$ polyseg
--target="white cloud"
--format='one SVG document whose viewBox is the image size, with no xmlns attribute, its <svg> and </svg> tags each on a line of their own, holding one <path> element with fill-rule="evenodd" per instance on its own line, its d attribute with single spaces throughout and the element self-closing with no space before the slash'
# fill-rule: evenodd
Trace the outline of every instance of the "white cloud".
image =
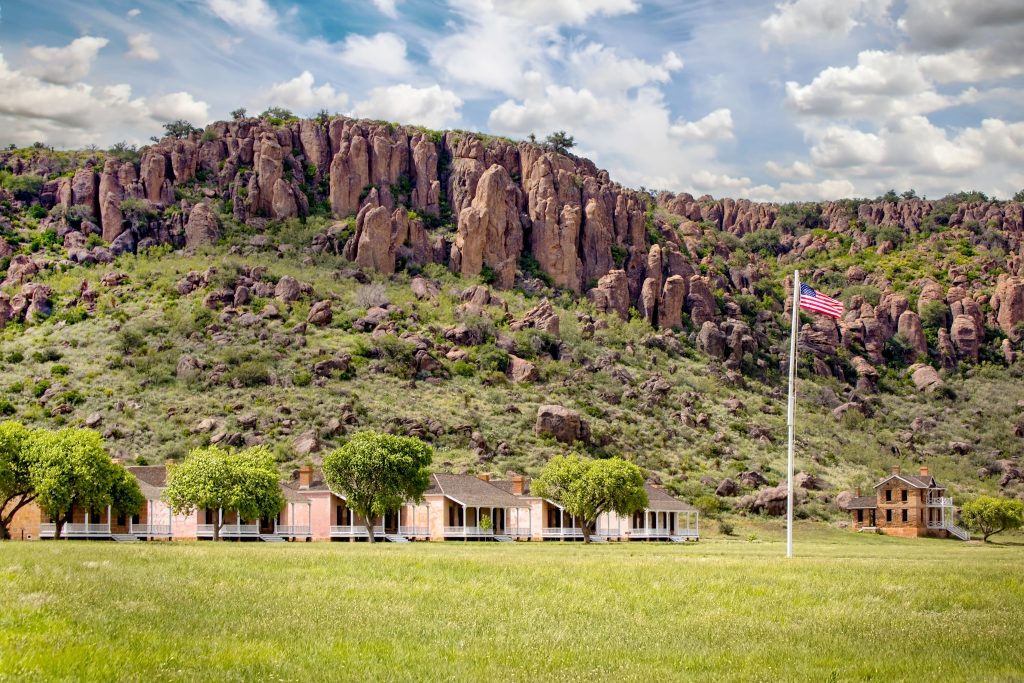
<svg viewBox="0 0 1024 683">
<path fill-rule="evenodd" d="M 67 84 L 52 83 L 11 67 L 0 53 L 0 143 L 28 144 L 37 140 L 60 146 L 80 147 L 91 144 L 108 144 L 118 139 L 140 142 L 159 129 L 158 124 L 168 120 L 186 118 L 198 125 L 208 122 L 208 106 L 184 91 L 150 98 L 133 97 L 131 85 L 124 84 L 96 87 L 82 82 Z"/>
<path fill-rule="evenodd" d="M 150 117 L 162 122 L 183 119 L 198 125 L 204 125 L 209 122 L 209 112 L 208 103 L 201 101 L 196 101 L 190 93 L 182 91 L 147 99 Z"/>
<path fill-rule="evenodd" d="M 660 63 L 650 63 L 638 58 L 620 57 L 615 49 L 591 42 L 582 49 L 571 53 L 568 62 L 580 83 L 591 91 L 598 92 L 625 90 L 646 85 L 653 82 L 665 83 L 671 80 L 672 73 L 683 68 L 683 61 L 672 51 L 665 54 Z"/>
<path fill-rule="evenodd" d="M 157 61 L 160 57 L 160 52 L 152 45 L 152 35 L 148 33 L 141 33 L 128 38 L 130 49 L 126 56 L 145 61 Z"/>
<path fill-rule="evenodd" d="M 764 165 L 768 172 L 778 177 L 789 179 L 806 179 L 814 177 L 814 169 L 808 164 L 802 161 L 797 160 L 788 165 L 782 165 L 771 160 Z"/>
<path fill-rule="evenodd" d="M 277 25 L 278 17 L 276 13 L 266 0 L 207 0 L 207 7 L 219 18 L 232 26 L 252 30 L 267 29 Z"/>
<path fill-rule="evenodd" d="M 887 18 L 891 0 L 793 0 L 789 2 L 781 2 L 775 5 L 775 12 L 761 23 L 763 33 L 762 44 L 766 47 L 770 44 L 790 44 L 812 39 L 819 40 L 823 38 L 846 36 L 856 27 L 865 22 L 881 22 Z"/>
<path fill-rule="evenodd" d="M 399 18 L 396 6 L 396 0 L 373 0 L 373 3 L 381 13 L 390 18 L 395 19 Z"/>
<path fill-rule="evenodd" d="M 713 111 L 695 122 L 688 122 L 680 119 L 669 128 L 669 135 L 680 140 L 695 141 L 730 140 L 734 138 L 733 131 L 733 123 L 731 112 L 727 107 Z"/>
<path fill-rule="evenodd" d="M 925 113 L 942 109 L 956 103 L 956 98 L 939 93 L 932 82 L 921 71 L 917 56 L 880 51 L 864 51 L 859 53 L 856 67 L 829 67 L 822 71 L 806 86 L 791 81 L 786 83 L 786 100 L 801 114 L 828 117 L 877 120 Z"/>
<path fill-rule="evenodd" d="M 461 119 L 460 108 L 463 102 L 456 94 L 437 85 L 421 88 L 417 88 L 407 84 L 400 84 L 391 86 L 374 88 L 370 91 L 367 98 L 357 103 L 354 108 L 354 114 L 360 117 L 379 118 L 392 121 L 421 125 L 433 128 L 441 128 L 452 125 Z"/>
<path fill-rule="evenodd" d="M 596 15 L 613 16 L 637 12 L 641 7 L 636 0 L 518 0 L 514 2 L 503 2 L 499 0 L 459 0 L 459 4 L 476 6 L 482 9 L 491 9 L 498 12 L 532 22 L 542 22 L 552 24 L 562 24 L 577 25 Z"/>
<path fill-rule="evenodd" d="M 27 53 L 32 63 L 28 69 L 29 73 L 51 83 L 68 84 L 84 78 L 89 72 L 100 50 L 110 42 L 107 38 L 84 36 L 74 40 L 67 46 L 58 48 L 42 46 L 35 46 L 28 49 Z"/>
<path fill-rule="evenodd" d="M 884 158 L 886 153 L 885 142 L 877 135 L 850 128 L 830 126 L 824 134 L 812 147 L 810 151 L 811 160 L 818 166 L 827 168 L 859 166 L 865 164 L 879 164 Z"/>
<path fill-rule="evenodd" d="M 345 93 L 336 91 L 333 85 L 326 83 L 316 87 L 314 77 L 310 71 L 304 71 L 299 75 L 288 81 L 274 84 L 262 99 L 264 105 L 271 106 L 281 106 L 295 110 L 300 113 L 311 114 L 321 109 L 326 109 L 334 112 L 344 110 L 348 104 L 348 97 Z"/>
<path fill-rule="evenodd" d="M 129 18 L 136 18 L 141 14 L 141 10 L 138 8 L 132 8 L 125 14 Z"/>
<path fill-rule="evenodd" d="M 406 57 L 406 42 L 394 33 L 383 32 L 372 36 L 350 35 L 345 39 L 341 59 L 346 64 L 357 69 L 374 71 L 387 76 L 400 77 L 410 73 L 413 69 Z"/>
</svg>

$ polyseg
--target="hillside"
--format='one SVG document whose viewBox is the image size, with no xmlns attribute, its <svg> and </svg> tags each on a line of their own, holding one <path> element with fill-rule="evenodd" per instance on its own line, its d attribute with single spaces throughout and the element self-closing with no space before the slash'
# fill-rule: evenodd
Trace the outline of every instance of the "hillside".
<svg viewBox="0 0 1024 683">
<path fill-rule="evenodd" d="M 776 486 L 785 476 L 786 279 L 799 267 L 806 281 L 845 302 L 849 314 L 839 323 L 820 317 L 802 317 L 797 453 L 806 488 L 801 516 L 830 519 L 836 492 L 870 484 L 888 464 L 925 465 L 958 496 L 984 491 L 1018 495 L 1024 490 L 1017 458 L 1024 433 L 1022 205 L 966 194 L 933 201 L 907 198 L 778 205 L 623 189 L 590 162 L 531 143 L 335 117 L 318 120 L 255 119 L 227 122 L 136 150 L 60 152 L 35 147 L 0 152 L 0 370 L 4 375 L 0 412 L 32 424 L 95 426 L 119 457 L 150 462 L 182 457 L 196 445 L 266 443 L 276 449 L 284 472 L 320 456 L 357 428 L 374 428 L 423 437 L 434 445 L 439 469 L 478 472 L 535 471 L 566 447 L 599 456 L 623 455 L 709 512 L 717 507 L 778 512 Z M 551 403 L 569 410 L 546 411 L 538 425 L 538 408 Z"/>
</svg>

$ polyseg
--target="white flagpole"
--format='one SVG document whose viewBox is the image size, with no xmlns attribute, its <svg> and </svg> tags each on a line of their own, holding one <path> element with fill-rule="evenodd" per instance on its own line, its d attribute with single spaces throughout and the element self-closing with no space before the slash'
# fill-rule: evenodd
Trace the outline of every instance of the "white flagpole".
<svg viewBox="0 0 1024 683">
<path fill-rule="evenodd" d="M 787 424 L 788 430 L 787 500 L 787 558 L 793 558 L 793 519 L 794 479 L 794 390 L 796 375 L 797 328 L 800 293 L 799 271 L 795 269 L 793 279 L 792 318 L 790 348 L 788 402 Z"/>
</svg>

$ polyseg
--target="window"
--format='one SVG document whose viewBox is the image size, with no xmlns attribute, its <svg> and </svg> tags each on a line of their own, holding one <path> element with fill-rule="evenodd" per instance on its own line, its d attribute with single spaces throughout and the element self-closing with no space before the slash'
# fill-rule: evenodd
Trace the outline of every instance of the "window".
<svg viewBox="0 0 1024 683">
<path fill-rule="evenodd" d="M 863 514 L 864 510 L 860 509 L 858 510 L 857 511 L 857 522 L 862 524 L 863 520 Z"/>
<path fill-rule="evenodd" d="M 892 490 L 888 488 L 885 492 L 885 499 L 888 503 L 892 501 Z"/>
<path fill-rule="evenodd" d="M 891 509 L 887 509 L 886 512 L 886 521 L 891 523 L 893 520 L 893 516 L 892 511 Z"/>
<path fill-rule="evenodd" d="M 902 520 L 904 523 L 908 522 L 908 510 L 904 509 L 902 511 Z"/>
<path fill-rule="evenodd" d="M 908 492 L 906 489 L 902 489 L 904 490 L 901 490 L 901 498 L 902 502 L 907 502 L 908 500 Z"/>
<path fill-rule="evenodd" d="M 117 518 L 117 522 L 116 522 L 118 526 L 123 526 L 127 523 L 125 514 L 119 514 Z"/>
</svg>

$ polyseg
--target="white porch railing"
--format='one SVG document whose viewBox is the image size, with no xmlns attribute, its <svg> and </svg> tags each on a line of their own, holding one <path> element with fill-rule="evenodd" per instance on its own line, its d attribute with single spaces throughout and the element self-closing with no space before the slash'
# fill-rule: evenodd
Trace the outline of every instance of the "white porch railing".
<svg viewBox="0 0 1024 683">
<path fill-rule="evenodd" d="M 63 526 L 61 534 L 63 538 L 98 538 L 111 536 L 110 523 L 67 523 Z M 56 523 L 44 523 L 40 525 L 40 538 L 54 538 L 56 535 Z"/>
<path fill-rule="evenodd" d="M 330 537 L 364 537 L 368 536 L 366 525 L 336 525 L 330 527 Z M 385 532 L 383 526 L 374 526 L 374 532 L 375 536 L 383 536 Z"/>
<path fill-rule="evenodd" d="M 674 535 L 682 535 L 684 530 L 671 530 L 667 528 L 635 528 L 629 531 L 630 538 L 667 538 Z"/>
<path fill-rule="evenodd" d="M 152 537 L 161 536 L 172 536 L 172 528 L 170 524 L 142 524 L 133 522 L 129 524 L 129 533 L 133 535 Z"/>
<path fill-rule="evenodd" d="M 410 537 L 425 537 L 430 535 L 429 527 L 415 526 L 401 526 L 398 535 Z"/>
<path fill-rule="evenodd" d="M 933 497 L 927 499 L 926 504 L 929 507 L 953 507 L 953 501 L 951 497 Z"/>
<path fill-rule="evenodd" d="M 446 526 L 443 533 L 447 536 L 458 536 L 458 535 L 470 537 L 485 537 L 494 535 L 493 529 L 484 529 L 474 526 Z"/>
<path fill-rule="evenodd" d="M 582 529 L 569 527 L 570 528 L 554 527 L 546 527 L 542 529 L 542 537 L 547 538 L 583 538 Z"/>
<path fill-rule="evenodd" d="M 308 525 L 280 525 L 275 522 L 274 531 L 274 535 L 290 537 L 302 537 L 311 535 L 311 527 Z"/>
<path fill-rule="evenodd" d="M 254 537 L 259 536 L 260 530 L 258 524 L 224 524 L 220 530 L 220 538 L 231 538 Z M 197 537 L 212 537 L 214 532 L 214 524 L 197 524 Z"/>
<path fill-rule="evenodd" d="M 499 535 L 504 535 L 519 538 L 529 538 L 531 534 L 531 529 L 528 527 L 509 527 L 505 529 L 503 533 L 499 532 Z"/>
<path fill-rule="evenodd" d="M 681 529 L 674 532 L 670 534 L 672 536 L 688 538 L 698 538 L 699 534 L 697 530 L 692 528 L 687 529 Z"/>
</svg>

